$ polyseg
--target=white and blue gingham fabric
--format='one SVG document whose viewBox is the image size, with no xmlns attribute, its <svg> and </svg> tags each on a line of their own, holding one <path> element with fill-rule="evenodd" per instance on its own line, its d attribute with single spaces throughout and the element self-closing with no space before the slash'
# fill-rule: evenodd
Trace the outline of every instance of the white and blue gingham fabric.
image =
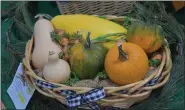
<svg viewBox="0 0 185 110">
<path fill-rule="evenodd" d="M 76 107 L 82 104 L 89 104 L 89 106 L 90 106 L 92 110 L 98 110 L 99 108 L 95 102 L 96 101 L 101 99 L 105 97 L 105 92 L 103 88 L 98 88 L 94 89 L 84 94 L 78 94 L 70 95 L 66 97 L 67 101 L 67 105 L 72 108 L 75 107 Z"/>
<path fill-rule="evenodd" d="M 62 90 L 58 92 L 62 95 L 65 95 L 66 97 L 68 107 L 71 109 L 75 108 L 81 105 L 88 104 L 88 105 L 91 109 L 92 110 L 99 110 L 99 107 L 95 101 L 99 100 L 105 97 L 105 92 L 103 88 L 95 88 L 88 92 L 83 94 L 76 94 L 76 92 L 71 90 Z M 37 85 L 44 88 L 51 89 L 59 87 L 60 86 L 57 86 L 53 84 L 43 81 L 39 80 L 35 80 L 36 85 Z M 146 84 L 144 85 L 147 86 L 151 86 L 155 85 L 158 81 L 160 77 L 160 76 L 156 78 L 154 78 Z M 124 90 L 120 91 L 120 93 L 124 94 L 128 92 L 128 90 Z"/>
<path fill-rule="evenodd" d="M 35 80 L 36 85 L 37 85 L 44 88 L 51 89 L 58 87 L 57 86 L 53 84 L 43 81 L 39 80 Z"/>
<path fill-rule="evenodd" d="M 155 78 L 153 79 L 146 84 L 146 86 L 152 86 L 156 84 L 158 80 L 158 78 Z"/>
<path fill-rule="evenodd" d="M 67 95 L 65 96 L 72 95 L 76 94 L 76 92 L 71 90 L 60 90 L 60 94 L 63 95 Z"/>
<path fill-rule="evenodd" d="M 99 110 L 99 107 L 95 101 L 99 100 L 105 97 L 105 92 L 103 88 L 95 88 L 97 89 L 92 89 L 92 90 L 86 93 L 82 94 L 76 94 L 76 92 L 71 90 L 63 90 L 59 91 L 61 95 L 66 95 L 66 98 L 68 107 L 70 107 L 72 109 L 77 107 L 83 104 L 88 104 L 89 107 L 93 110 Z M 36 85 L 37 85 L 44 88 L 51 89 L 59 87 L 60 86 L 57 86 L 53 84 L 43 81 L 39 80 L 35 80 Z"/>
<path fill-rule="evenodd" d="M 144 85 L 147 86 L 152 86 L 156 84 L 158 82 L 159 78 L 160 77 L 155 77 L 157 78 L 154 78 L 146 84 Z"/>
</svg>

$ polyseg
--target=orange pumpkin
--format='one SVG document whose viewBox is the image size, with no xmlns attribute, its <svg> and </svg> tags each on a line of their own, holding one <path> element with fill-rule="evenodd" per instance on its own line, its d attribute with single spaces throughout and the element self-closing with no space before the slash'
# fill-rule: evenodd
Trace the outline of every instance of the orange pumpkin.
<svg viewBox="0 0 185 110">
<path fill-rule="evenodd" d="M 146 54 L 143 49 L 139 46 L 135 44 L 126 42 L 119 42 L 117 47 L 117 45 L 116 45 L 108 51 L 108 52 L 105 59 L 105 69 L 110 79 L 114 82 L 118 84 L 123 85 L 133 83 L 143 79 L 145 76 L 147 72 L 149 67 L 148 62 L 148 58 Z"/>
<path fill-rule="evenodd" d="M 134 23 L 136 24 L 132 24 L 128 30 L 127 37 L 128 42 L 134 43 L 138 45 L 143 48 L 146 53 L 151 53 L 159 49 L 162 45 L 164 41 L 164 37 L 163 30 L 160 26 L 156 25 L 152 25 L 141 23 Z"/>
</svg>

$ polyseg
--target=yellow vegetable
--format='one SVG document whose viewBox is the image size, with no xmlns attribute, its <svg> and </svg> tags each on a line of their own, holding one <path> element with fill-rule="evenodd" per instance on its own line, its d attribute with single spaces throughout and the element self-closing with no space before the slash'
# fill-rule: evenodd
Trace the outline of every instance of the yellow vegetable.
<svg viewBox="0 0 185 110">
<path fill-rule="evenodd" d="M 114 33 L 125 33 L 128 31 L 125 28 L 120 25 L 108 20 L 107 20 L 93 16 L 89 15 L 75 14 L 73 15 L 59 15 L 54 17 L 51 21 L 55 29 L 62 29 L 71 34 L 78 31 L 83 31 L 86 33 L 83 33 L 83 38 L 85 39 L 87 33 L 85 32 L 91 32 L 91 38 L 92 40 L 97 37 L 103 35 Z M 104 46 L 108 48 L 110 48 L 116 43 L 110 42 L 108 43 L 104 43 Z M 113 39 L 114 36 L 112 36 L 110 37 Z"/>
</svg>

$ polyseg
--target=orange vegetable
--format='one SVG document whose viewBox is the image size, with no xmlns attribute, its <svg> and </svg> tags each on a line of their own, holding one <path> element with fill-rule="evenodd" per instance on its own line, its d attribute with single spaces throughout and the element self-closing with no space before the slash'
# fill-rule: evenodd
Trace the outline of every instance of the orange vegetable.
<svg viewBox="0 0 185 110">
<path fill-rule="evenodd" d="M 61 45 L 65 46 L 69 44 L 69 38 L 66 37 L 68 36 L 61 36 L 64 34 L 64 30 L 59 29 L 58 28 L 57 33 L 60 37 L 59 42 Z"/>
<path fill-rule="evenodd" d="M 111 49 L 109 51 L 106 56 L 105 61 L 105 69 L 110 79 L 114 82 L 118 84 L 123 85 L 133 83 L 143 79 L 145 76 L 147 72 L 149 67 L 148 64 L 148 58 L 146 54 L 143 49 L 139 46 L 135 44 L 126 42 L 120 43 L 119 41 L 118 46 L 116 45 Z"/>
<path fill-rule="evenodd" d="M 133 26 L 132 24 L 128 30 L 127 37 L 128 42 L 134 43 L 138 45 L 143 48 L 146 53 L 151 53 L 159 49 L 162 45 L 164 41 L 164 37 L 162 28 L 159 26 L 155 25 L 139 24 L 133 24 Z"/>
<path fill-rule="evenodd" d="M 65 46 L 69 44 L 69 39 L 65 37 L 62 37 L 60 41 L 60 44 Z"/>
</svg>

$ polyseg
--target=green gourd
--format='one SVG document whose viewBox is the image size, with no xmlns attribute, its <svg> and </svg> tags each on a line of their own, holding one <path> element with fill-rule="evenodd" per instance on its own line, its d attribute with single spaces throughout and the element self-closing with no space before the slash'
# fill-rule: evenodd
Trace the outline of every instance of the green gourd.
<svg viewBox="0 0 185 110">
<path fill-rule="evenodd" d="M 94 78 L 97 74 L 99 72 L 103 71 L 105 57 L 108 50 L 101 44 L 95 44 L 91 43 L 90 38 L 90 32 L 88 32 L 86 39 L 86 41 L 81 42 L 83 43 L 78 43 L 73 46 L 70 51 L 70 58 L 71 70 L 77 74 L 80 79 L 90 79 Z"/>
</svg>

